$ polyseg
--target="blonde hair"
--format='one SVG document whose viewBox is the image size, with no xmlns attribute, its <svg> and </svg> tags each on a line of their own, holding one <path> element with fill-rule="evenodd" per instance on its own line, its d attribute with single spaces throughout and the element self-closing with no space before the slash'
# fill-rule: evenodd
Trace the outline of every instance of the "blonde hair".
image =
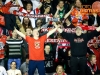
<svg viewBox="0 0 100 75">
<path fill-rule="evenodd" d="M 93 54 L 88 57 L 88 61 L 91 61 L 93 57 L 94 58 L 95 58 L 97 57 Z"/>
<path fill-rule="evenodd" d="M 64 72 L 64 69 L 62 65 L 58 65 L 56 68 L 56 72 L 57 72 L 59 67 L 62 67 L 62 71 Z"/>
</svg>

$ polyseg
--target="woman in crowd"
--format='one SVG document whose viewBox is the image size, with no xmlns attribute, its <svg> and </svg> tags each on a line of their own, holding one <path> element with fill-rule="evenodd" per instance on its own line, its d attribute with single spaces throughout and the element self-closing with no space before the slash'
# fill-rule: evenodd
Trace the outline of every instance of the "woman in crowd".
<svg viewBox="0 0 100 75">
<path fill-rule="evenodd" d="M 33 29 L 32 26 L 31 20 L 27 17 L 24 17 L 22 23 L 22 25 L 18 17 L 16 17 L 16 22 L 18 26 L 19 27 L 21 32 L 25 34 L 26 34 L 26 29 L 29 28 Z"/>
<path fill-rule="evenodd" d="M 55 75 L 67 75 L 64 71 L 64 70 L 63 66 L 59 65 L 58 65 L 56 69 L 56 73 L 52 74 Z"/>
</svg>

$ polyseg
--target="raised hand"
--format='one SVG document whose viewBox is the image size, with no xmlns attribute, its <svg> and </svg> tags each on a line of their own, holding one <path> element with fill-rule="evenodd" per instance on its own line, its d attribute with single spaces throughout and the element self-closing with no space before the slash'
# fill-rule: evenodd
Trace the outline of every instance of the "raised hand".
<svg viewBox="0 0 100 75">
<path fill-rule="evenodd" d="M 57 22 L 52 22 L 53 25 L 57 28 L 58 27 L 56 23 Z"/>
<path fill-rule="evenodd" d="M 60 8 L 58 4 L 56 8 L 58 9 L 56 10 L 60 10 Z"/>
<path fill-rule="evenodd" d="M 74 7 L 73 5 L 71 8 L 71 12 L 74 8 Z"/>
</svg>

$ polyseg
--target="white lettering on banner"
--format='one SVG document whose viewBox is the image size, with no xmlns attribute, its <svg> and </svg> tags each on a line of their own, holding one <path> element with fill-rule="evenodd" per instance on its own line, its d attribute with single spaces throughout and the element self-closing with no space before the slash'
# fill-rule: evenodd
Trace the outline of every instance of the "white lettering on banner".
<svg viewBox="0 0 100 75">
<path fill-rule="evenodd" d="M 68 41 L 64 39 L 47 39 L 46 42 L 50 42 L 53 43 L 51 42 L 56 43 L 61 43 L 59 42 L 65 43 L 63 42 L 68 43 Z"/>
<path fill-rule="evenodd" d="M 82 38 L 77 38 L 73 40 L 75 41 L 73 42 L 80 43 L 84 41 L 84 39 Z"/>
<path fill-rule="evenodd" d="M 42 18 L 48 16 L 50 16 L 50 14 L 44 15 L 46 14 L 41 15 L 37 14 L 39 15 L 33 14 L 29 14 L 17 11 L 16 10 L 16 14 L 13 15 L 24 16 L 31 18 Z"/>
<path fill-rule="evenodd" d="M 65 32 L 70 33 L 75 33 L 75 28 L 68 28 L 64 29 Z"/>
<path fill-rule="evenodd" d="M 65 28 L 64 31 L 68 33 L 75 33 L 75 28 Z M 41 32 L 48 31 L 50 30 L 48 29 L 54 29 L 52 28 L 45 28 L 41 29 Z"/>
</svg>

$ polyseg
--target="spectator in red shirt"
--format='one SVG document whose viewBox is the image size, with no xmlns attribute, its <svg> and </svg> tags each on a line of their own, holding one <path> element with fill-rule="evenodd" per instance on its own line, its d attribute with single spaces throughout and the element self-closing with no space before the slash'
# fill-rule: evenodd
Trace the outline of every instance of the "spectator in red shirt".
<svg viewBox="0 0 100 75">
<path fill-rule="evenodd" d="M 28 73 L 29 75 L 33 75 L 36 68 L 38 69 L 38 71 L 39 75 L 45 75 L 44 60 L 45 60 L 44 55 L 44 44 L 47 38 L 57 30 L 57 26 L 55 22 L 52 23 L 55 25 L 55 28 L 51 30 L 46 34 L 40 37 L 39 38 L 39 33 L 37 28 L 33 29 L 33 37 L 27 36 L 26 36 L 22 33 L 20 32 L 16 29 L 15 29 L 17 33 L 18 34 L 25 39 L 26 39 L 27 43 L 28 41 L 29 49 L 29 69 Z"/>
</svg>

